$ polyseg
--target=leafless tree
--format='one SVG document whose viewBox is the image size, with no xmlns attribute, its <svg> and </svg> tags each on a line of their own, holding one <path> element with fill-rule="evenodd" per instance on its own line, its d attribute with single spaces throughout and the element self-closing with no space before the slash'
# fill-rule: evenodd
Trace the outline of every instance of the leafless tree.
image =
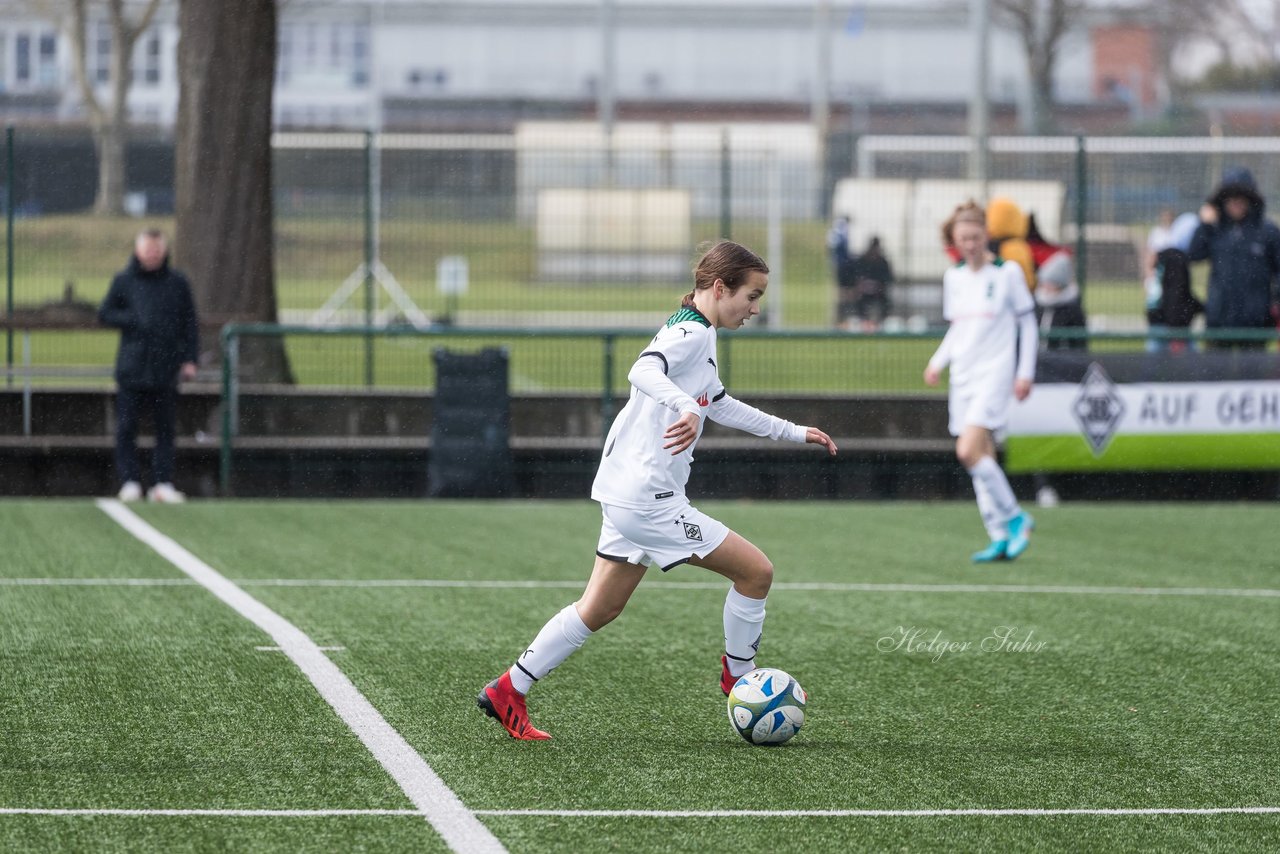
<svg viewBox="0 0 1280 854">
<path fill-rule="evenodd" d="M 274 283 L 271 135 L 273 91 L 277 50 L 277 5 L 270 0 L 180 0 L 178 57 L 179 97 L 175 159 L 176 245 L 183 268 L 192 275 L 203 323 L 218 326 L 228 321 L 277 321 L 277 308 Z M 291 377 L 282 342 L 277 338 L 247 338 L 241 348 L 241 375 L 254 382 L 289 382 Z"/>
<path fill-rule="evenodd" d="M 1085 0 L 993 0 L 993 18 L 999 23 L 1011 28 L 1018 36 L 1023 49 L 1030 82 L 1030 128 L 1036 133 L 1046 133 L 1052 129 L 1052 112 L 1054 104 L 1053 78 L 1063 40 L 1069 31 L 1079 23 L 1086 8 Z"/>
<path fill-rule="evenodd" d="M 125 185 L 125 152 L 129 122 L 127 100 L 133 78 L 132 57 L 138 39 L 150 25 L 162 0 L 143 0 L 131 3 L 121 0 L 32 0 L 28 7 L 54 21 L 67 38 L 70 46 L 73 76 L 92 131 L 98 160 L 98 183 L 94 207 L 95 212 L 114 214 L 123 212 Z M 100 20 L 105 22 L 112 34 L 108 69 L 109 101 L 100 97 L 88 62 L 89 28 Z"/>
</svg>

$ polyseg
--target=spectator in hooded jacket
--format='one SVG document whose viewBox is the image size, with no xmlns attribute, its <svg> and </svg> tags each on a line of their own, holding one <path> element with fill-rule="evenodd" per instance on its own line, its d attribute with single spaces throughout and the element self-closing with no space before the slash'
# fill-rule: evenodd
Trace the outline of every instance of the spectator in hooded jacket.
<svg viewBox="0 0 1280 854">
<path fill-rule="evenodd" d="M 191 288 L 186 276 L 169 267 L 166 237 L 157 229 L 146 229 L 135 238 L 134 252 L 126 268 L 115 276 L 98 314 L 103 324 L 121 329 L 115 373 L 117 388 L 116 466 L 121 483 L 119 499 L 133 502 L 143 497 L 136 444 L 140 418 L 145 409 L 153 417 L 156 439 L 153 463 L 154 484 L 146 494 L 150 501 L 180 504 L 186 497 L 172 485 L 178 382 L 195 378 L 198 353 L 198 325 Z"/>
<path fill-rule="evenodd" d="M 1208 331 L 1233 329 L 1258 330 L 1273 327 L 1280 312 L 1275 286 L 1280 269 L 1280 228 L 1265 218 L 1265 203 L 1248 169 L 1235 167 L 1224 171 L 1222 182 L 1200 211 L 1200 223 L 1191 240 L 1188 256 L 1191 261 L 1210 260 L 1211 268 L 1205 310 Z M 1210 343 L 1217 348 L 1264 349 L 1265 340 L 1222 340 Z"/>
</svg>

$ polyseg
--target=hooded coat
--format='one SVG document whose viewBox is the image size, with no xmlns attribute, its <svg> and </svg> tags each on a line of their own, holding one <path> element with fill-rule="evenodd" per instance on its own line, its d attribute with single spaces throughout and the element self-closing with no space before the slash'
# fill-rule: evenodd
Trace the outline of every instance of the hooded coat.
<svg viewBox="0 0 1280 854">
<path fill-rule="evenodd" d="M 176 386 L 181 365 L 187 362 L 196 363 L 198 358 L 198 325 L 191 287 L 185 275 L 170 268 L 167 256 L 159 269 L 148 271 L 143 269 L 136 256 L 132 256 L 127 267 L 116 275 L 99 310 L 99 319 L 103 324 L 122 330 L 114 377 L 121 388 L 138 390 L 172 388 Z"/>
<path fill-rule="evenodd" d="M 1275 324 L 1271 312 L 1275 300 L 1274 283 L 1280 272 L 1280 228 L 1265 218 L 1265 203 L 1250 172 L 1242 167 L 1224 170 L 1223 181 L 1208 201 L 1219 211 L 1217 223 L 1200 223 L 1191 239 L 1187 257 L 1192 261 L 1210 259 L 1211 267 L 1205 308 L 1206 324 L 1209 328 L 1264 328 Z M 1248 199 L 1249 209 L 1243 220 L 1233 221 L 1226 214 L 1224 202 L 1233 195 Z"/>
</svg>

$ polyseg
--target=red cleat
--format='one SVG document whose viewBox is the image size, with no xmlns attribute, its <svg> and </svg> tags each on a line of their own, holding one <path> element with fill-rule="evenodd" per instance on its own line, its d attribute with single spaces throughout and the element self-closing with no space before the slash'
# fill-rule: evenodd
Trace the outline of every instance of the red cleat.
<svg viewBox="0 0 1280 854">
<path fill-rule="evenodd" d="M 731 674 L 727 664 L 727 656 L 722 655 L 721 661 L 722 663 L 722 672 L 720 680 L 720 686 L 724 695 L 728 696 L 739 677 L 736 677 Z"/>
<path fill-rule="evenodd" d="M 521 740 L 544 740 L 552 738 L 549 734 L 533 727 L 528 718 L 525 696 L 514 689 L 508 672 L 504 672 L 499 678 L 489 683 L 478 695 L 477 704 L 488 716 L 497 719 L 513 738 Z"/>
</svg>

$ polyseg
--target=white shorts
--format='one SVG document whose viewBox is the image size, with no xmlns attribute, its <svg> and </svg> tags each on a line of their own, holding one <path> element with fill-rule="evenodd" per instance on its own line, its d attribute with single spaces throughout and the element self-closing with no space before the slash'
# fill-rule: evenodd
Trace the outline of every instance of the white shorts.
<svg viewBox="0 0 1280 854">
<path fill-rule="evenodd" d="M 984 383 L 959 386 L 952 385 L 949 391 L 949 431 L 951 435 L 959 437 L 966 426 L 981 426 L 999 435 L 1003 432 L 1008 420 L 1008 413 L 1013 400 L 1012 382 L 998 384 Z"/>
<path fill-rule="evenodd" d="M 602 526 L 596 554 L 610 560 L 646 566 L 657 565 L 663 572 L 689 561 L 692 556 L 705 557 L 722 544 L 729 534 L 727 526 L 699 511 L 686 502 L 673 501 L 652 510 L 645 511 L 602 504 Z"/>
</svg>

